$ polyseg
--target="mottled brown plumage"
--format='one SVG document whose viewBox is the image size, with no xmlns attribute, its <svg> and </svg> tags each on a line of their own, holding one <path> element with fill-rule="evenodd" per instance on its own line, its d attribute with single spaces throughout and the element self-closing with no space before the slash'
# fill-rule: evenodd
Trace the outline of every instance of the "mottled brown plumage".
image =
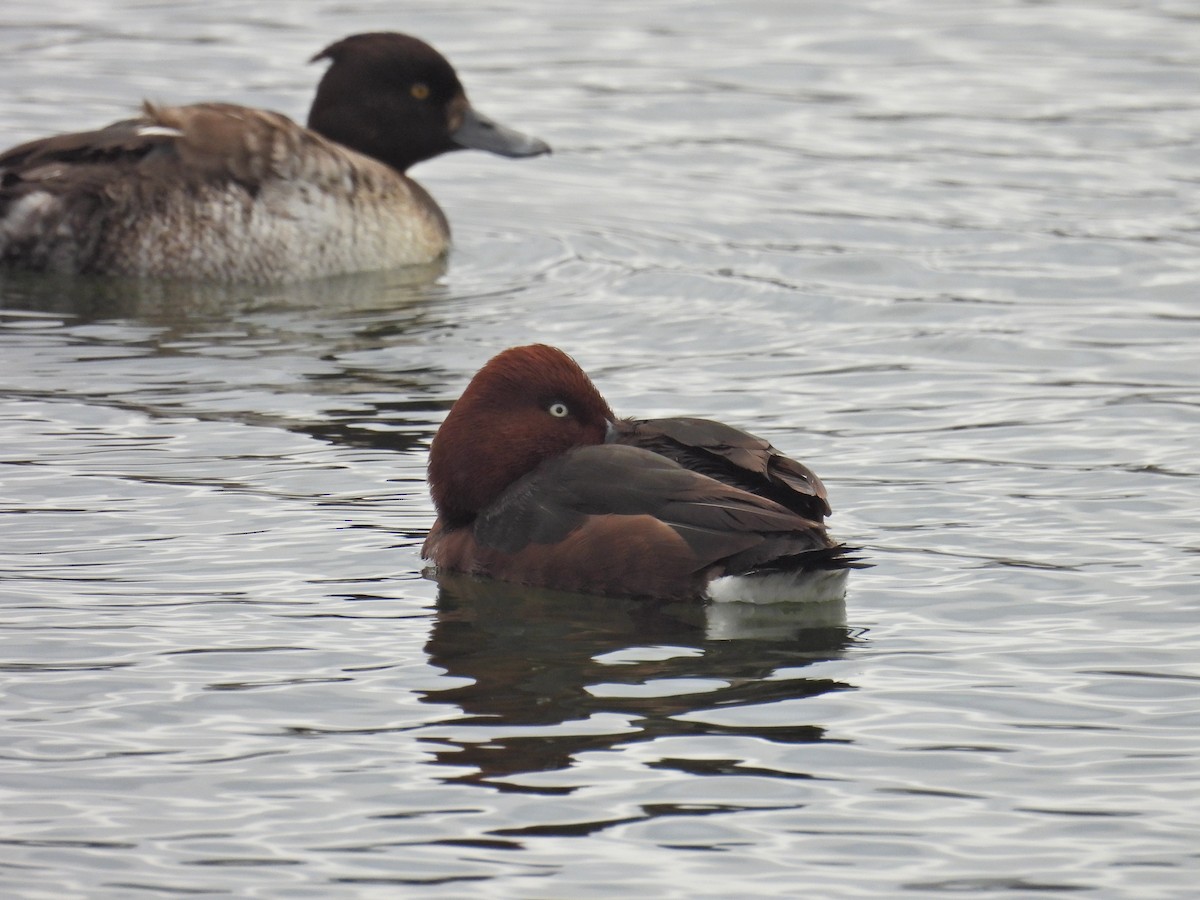
<svg viewBox="0 0 1200 900">
<path fill-rule="evenodd" d="M 446 217 L 426 191 L 404 173 L 412 164 L 452 150 L 473 147 L 515 157 L 549 152 L 547 145 L 492 123 L 472 109 L 452 68 L 432 47 L 406 35 L 379 33 L 344 38 L 315 57 L 332 61 L 318 89 L 306 128 L 278 113 L 216 102 L 177 107 L 145 104 L 141 115 L 95 131 L 49 137 L 18 146 L 0 155 L 0 264 L 37 271 L 162 277 L 225 281 L 284 282 L 339 273 L 424 263 L 437 259 L 449 246 Z"/>
</svg>

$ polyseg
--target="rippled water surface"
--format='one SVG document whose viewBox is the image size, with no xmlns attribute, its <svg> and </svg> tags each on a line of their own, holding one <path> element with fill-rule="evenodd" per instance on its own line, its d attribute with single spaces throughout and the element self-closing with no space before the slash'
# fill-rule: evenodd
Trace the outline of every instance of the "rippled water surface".
<svg viewBox="0 0 1200 900">
<path fill-rule="evenodd" d="M 1200 14 L 1184 0 L 771 2 L 549 3 L 118 3 L 9 0 L 0 14 L 3 144 L 123 117 L 140 100 L 232 99 L 303 116 L 319 71 L 303 62 L 336 36 L 387 27 L 419 33 L 449 54 L 479 108 L 553 143 L 555 156 L 517 162 L 464 153 L 416 169 L 454 223 L 457 247 L 444 270 L 375 274 L 265 291 L 4 276 L 0 283 L 0 895 L 27 898 L 239 895 L 259 897 L 1192 897 L 1200 867 Z M 433 513 L 422 481 L 427 444 L 446 407 L 489 354 L 532 339 L 559 344 L 578 358 L 620 413 L 710 415 L 753 429 L 814 467 L 830 487 L 838 536 L 864 546 L 875 568 L 854 573 L 844 609 L 655 608 L 421 579 L 418 548 Z"/>
</svg>

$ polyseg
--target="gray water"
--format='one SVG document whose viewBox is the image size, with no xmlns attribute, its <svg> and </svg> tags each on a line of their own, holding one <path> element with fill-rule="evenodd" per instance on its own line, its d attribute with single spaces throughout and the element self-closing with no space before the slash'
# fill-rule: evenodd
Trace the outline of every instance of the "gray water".
<svg viewBox="0 0 1200 900">
<path fill-rule="evenodd" d="M 340 35 L 389 27 L 424 36 L 451 57 L 481 110 L 553 143 L 554 157 L 517 162 L 461 153 L 415 170 L 452 219 L 457 247 L 444 270 L 364 275 L 281 289 L 220 289 L 4 276 L 0 289 L 0 896 L 21 898 L 238 897 L 1194 897 L 1200 869 L 1200 14 L 1191 0 L 1049 2 L 925 0 L 553 3 L 120 3 L 8 0 L 0 14 L 0 126 L 4 144 L 122 118 L 141 100 L 226 99 L 303 116 L 319 71 L 303 61 Z M 837 536 L 864 547 L 875 568 L 854 573 L 844 610 L 648 607 L 422 579 L 418 546 L 434 515 L 422 481 L 427 444 L 448 405 L 492 352 L 537 339 L 575 354 L 620 414 L 706 414 L 755 430 L 812 466 L 830 487 Z"/>
</svg>

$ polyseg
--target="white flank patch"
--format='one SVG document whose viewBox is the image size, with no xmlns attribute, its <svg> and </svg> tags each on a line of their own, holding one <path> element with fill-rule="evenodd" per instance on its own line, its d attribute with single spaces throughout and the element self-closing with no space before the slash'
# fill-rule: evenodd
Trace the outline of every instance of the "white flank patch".
<svg viewBox="0 0 1200 900">
<path fill-rule="evenodd" d="M 41 232 L 41 222 L 56 213 L 60 204 L 58 198 L 47 192 L 37 191 L 26 195 L 10 208 L 7 214 L 0 222 L 0 235 L 7 240 L 21 240 L 30 232 Z"/>
<path fill-rule="evenodd" d="M 717 602 L 736 602 L 761 604 L 782 603 L 822 603 L 842 599 L 845 594 L 848 569 L 785 572 L 745 576 L 726 576 L 715 579 L 708 585 L 707 594 L 710 599 Z"/>
</svg>

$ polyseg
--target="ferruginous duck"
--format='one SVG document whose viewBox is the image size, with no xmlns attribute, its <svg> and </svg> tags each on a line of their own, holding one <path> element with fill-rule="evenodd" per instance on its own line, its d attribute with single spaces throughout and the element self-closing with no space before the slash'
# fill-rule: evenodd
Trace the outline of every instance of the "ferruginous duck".
<svg viewBox="0 0 1200 900">
<path fill-rule="evenodd" d="M 438 517 L 421 550 L 434 569 L 566 591 L 624 597 L 765 602 L 834 600 L 844 595 L 847 570 L 861 565 L 846 546 L 830 539 L 822 522 L 830 510 L 823 484 L 807 467 L 779 453 L 768 442 L 727 425 L 696 418 L 618 419 L 588 377 L 567 353 L 545 344 L 503 350 L 478 372 L 448 414 L 431 444 L 427 478 Z"/>
</svg>

